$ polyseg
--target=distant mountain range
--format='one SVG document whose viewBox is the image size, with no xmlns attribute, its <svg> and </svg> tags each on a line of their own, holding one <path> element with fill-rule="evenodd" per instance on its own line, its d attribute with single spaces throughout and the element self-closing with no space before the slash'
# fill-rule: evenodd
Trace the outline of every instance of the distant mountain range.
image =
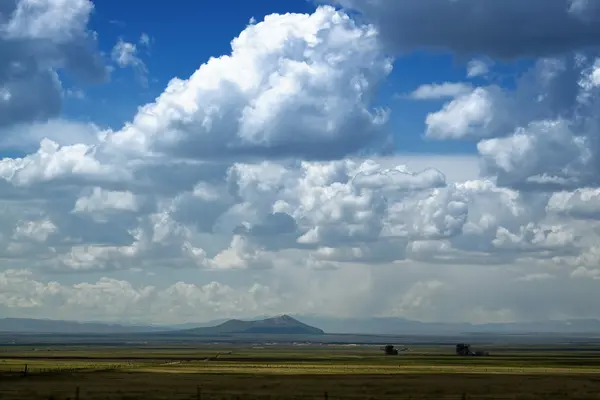
<svg viewBox="0 0 600 400">
<path fill-rule="evenodd" d="M 272 334 L 321 335 L 325 333 L 348 334 L 384 335 L 422 334 L 437 335 L 493 333 L 503 334 L 553 333 L 562 334 L 575 333 L 600 334 L 600 321 L 593 319 L 508 323 L 473 324 L 467 323 L 432 323 L 415 321 L 399 318 L 366 318 L 342 319 L 314 316 L 298 315 L 284 316 L 247 319 L 218 320 L 202 323 L 191 323 L 167 326 L 151 326 L 51 320 L 39 319 L 11 318 L 0 319 L 0 332 L 44 333 L 53 334 L 117 334 L 169 332 L 187 335 L 211 336 L 226 334 Z"/>
<path fill-rule="evenodd" d="M 183 335 L 214 336 L 229 334 L 264 334 L 279 335 L 283 334 L 304 335 L 324 335 L 324 331 L 301 322 L 287 315 L 255 320 L 241 320 L 235 319 L 223 321 L 215 321 L 204 324 L 186 324 L 167 327 L 147 326 L 133 326 L 117 324 L 106 324 L 94 322 L 82 322 L 34 319 L 12 318 L 0 319 L 0 332 L 38 333 L 49 334 L 119 334 L 142 333 L 171 333 Z"/>
<path fill-rule="evenodd" d="M 385 334 L 389 335 L 406 334 L 423 334 L 442 335 L 446 334 L 479 333 L 519 334 L 538 333 L 600 333 L 600 320 L 590 319 L 556 320 L 529 322 L 475 324 L 459 322 L 455 323 L 427 322 L 422 322 L 398 318 L 371 318 L 341 319 L 313 316 L 295 316 L 300 320 L 308 324 L 318 326 L 328 333 L 344 333 L 378 335 Z"/>
<path fill-rule="evenodd" d="M 55 334 L 59 333 L 62 334 L 77 334 L 96 333 L 100 334 L 119 333 L 143 333 L 164 331 L 171 329 L 162 327 L 126 325 L 95 322 L 83 322 L 56 320 L 18 318 L 5 318 L 0 320 L 0 332 L 42 333 Z"/>
</svg>

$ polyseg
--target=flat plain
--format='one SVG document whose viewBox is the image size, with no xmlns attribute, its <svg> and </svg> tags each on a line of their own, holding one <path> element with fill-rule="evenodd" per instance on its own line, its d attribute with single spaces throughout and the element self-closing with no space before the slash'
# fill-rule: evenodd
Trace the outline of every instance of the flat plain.
<svg viewBox="0 0 600 400">
<path fill-rule="evenodd" d="M 47 399 L 204 399 L 507 399 L 600 399 L 600 346 L 569 345 L 539 346 L 480 346 L 476 348 L 491 352 L 488 357 L 462 357 L 455 355 L 453 345 L 413 346 L 396 356 L 385 356 L 379 345 L 254 345 L 192 344 L 183 345 L 79 346 L 0 346 L 0 400 Z"/>
</svg>

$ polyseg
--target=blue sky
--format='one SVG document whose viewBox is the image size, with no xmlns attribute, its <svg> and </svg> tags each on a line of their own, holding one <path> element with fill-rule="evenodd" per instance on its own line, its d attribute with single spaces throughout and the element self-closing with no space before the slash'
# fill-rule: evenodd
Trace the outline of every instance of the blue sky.
<svg viewBox="0 0 600 400">
<path fill-rule="evenodd" d="M 329 0 L 318 5 L 305 0 L 133 2 L 77 0 L 7 0 L 0 7 L 0 85 L 0 316 L 103 320 L 148 323 L 176 323 L 286 313 L 349 317 L 389 316 L 431 321 L 487 322 L 600 317 L 599 310 L 588 305 L 600 303 L 600 151 L 597 128 L 600 123 L 600 5 L 583 0 Z M 239 37 L 236 53 L 229 57 L 232 39 Z M 384 145 L 390 134 L 394 140 L 392 151 Z M 378 110 L 382 107 L 390 112 L 388 121 Z"/>
</svg>

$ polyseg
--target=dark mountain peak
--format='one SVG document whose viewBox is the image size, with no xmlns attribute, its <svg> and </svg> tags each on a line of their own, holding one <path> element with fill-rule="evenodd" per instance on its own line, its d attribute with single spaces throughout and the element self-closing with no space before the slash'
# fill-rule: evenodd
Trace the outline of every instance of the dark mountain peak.
<svg viewBox="0 0 600 400">
<path fill-rule="evenodd" d="M 301 322 L 297 320 L 286 314 L 282 314 L 284 315 L 281 315 L 261 320 L 263 323 L 284 324 L 302 324 Z"/>
<path fill-rule="evenodd" d="M 244 321 L 237 319 L 231 319 L 229 320 L 228 320 L 219 324 L 219 326 L 227 324 L 236 324 L 243 323 Z"/>
<path fill-rule="evenodd" d="M 185 331 L 188 332 L 205 335 L 216 334 L 298 334 L 319 335 L 324 334 L 323 330 L 303 323 L 285 314 L 274 317 L 250 321 L 244 321 L 236 319 L 232 319 L 213 327 L 199 328 Z"/>
</svg>

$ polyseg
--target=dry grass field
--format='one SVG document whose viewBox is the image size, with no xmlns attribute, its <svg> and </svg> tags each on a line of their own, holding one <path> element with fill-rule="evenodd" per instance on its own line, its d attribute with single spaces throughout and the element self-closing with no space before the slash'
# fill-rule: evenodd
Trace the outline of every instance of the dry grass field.
<svg viewBox="0 0 600 400">
<path fill-rule="evenodd" d="M 600 399 L 600 355 L 596 349 L 540 349 L 527 348 L 506 350 L 490 348 L 490 357 L 457 357 L 451 347 L 414 348 L 397 356 L 384 356 L 378 346 L 258 346 L 237 346 L 223 347 L 200 345 L 196 347 L 116 347 L 0 348 L 0 400 L 45 399 L 77 399 L 85 400 L 108 399 L 319 399 L 548 399 Z M 23 372 L 25 364 L 28 370 L 27 377 Z"/>
</svg>

